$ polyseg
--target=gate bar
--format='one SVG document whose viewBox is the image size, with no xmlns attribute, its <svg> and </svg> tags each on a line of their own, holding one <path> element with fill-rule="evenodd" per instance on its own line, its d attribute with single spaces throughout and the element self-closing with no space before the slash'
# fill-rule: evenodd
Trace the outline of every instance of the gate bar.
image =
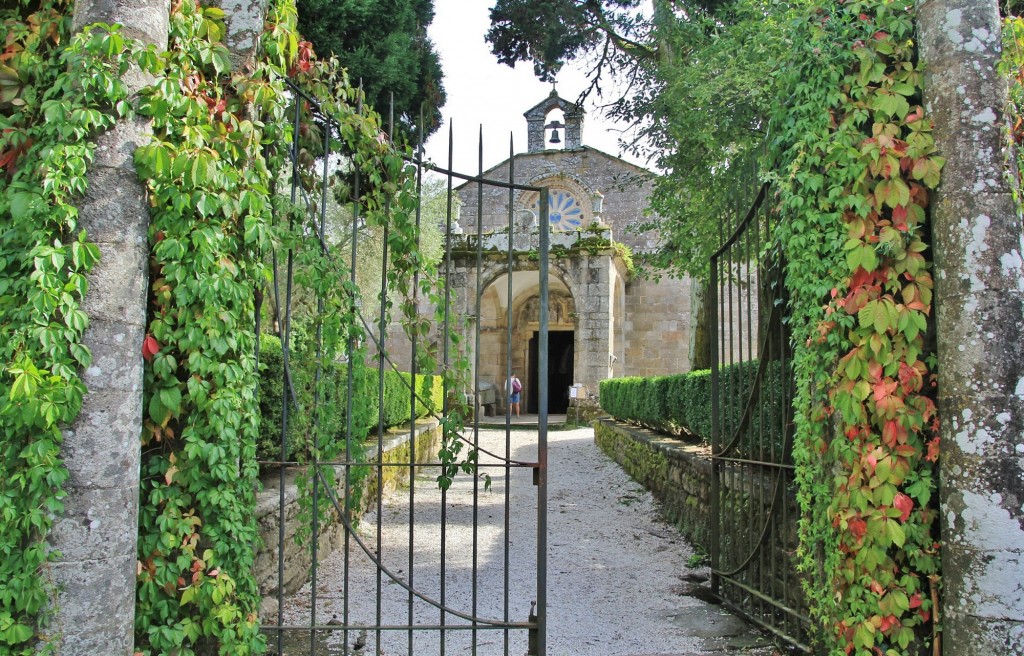
<svg viewBox="0 0 1024 656">
<path fill-rule="evenodd" d="M 540 269 L 539 334 L 538 370 L 539 375 L 538 394 L 539 432 L 538 436 L 537 501 L 537 619 L 536 652 L 533 656 L 546 656 L 546 645 L 547 601 L 546 596 L 547 562 L 548 442 L 548 402 L 549 342 L 548 338 L 549 322 L 549 258 L 550 242 L 549 189 L 544 187 L 539 199 L 540 223 L 539 264 Z"/>
</svg>

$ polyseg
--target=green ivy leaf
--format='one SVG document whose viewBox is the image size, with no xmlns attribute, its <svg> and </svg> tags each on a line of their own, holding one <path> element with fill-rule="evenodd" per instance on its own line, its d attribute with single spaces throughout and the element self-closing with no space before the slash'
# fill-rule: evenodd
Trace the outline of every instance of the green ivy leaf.
<svg viewBox="0 0 1024 656">
<path fill-rule="evenodd" d="M 905 532 L 902 524 L 895 520 L 887 520 L 885 523 L 887 528 L 888 536 L 891 541 L 896 547 L 901 548 L 904 546 L 906 538 Z M 905 594 L 904 596 L 904 602 L 906 602 Z"/>
</svg>

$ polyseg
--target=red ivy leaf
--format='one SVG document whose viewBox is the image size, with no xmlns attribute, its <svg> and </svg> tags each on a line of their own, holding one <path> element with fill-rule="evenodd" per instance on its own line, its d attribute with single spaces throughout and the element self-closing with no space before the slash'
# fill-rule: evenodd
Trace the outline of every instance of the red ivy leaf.
<svg viewBox="0 0 1024 656">
<path fill-rule="evenodd" d="M 147 335 L 144 340 L 142 348 L 142 354 L 144 359 L 148 362 L 152 361 L 153 357 L 160 351 L 161 346 L 152 335 Z"/>
<path fill-rule="evenodd" d="M 905 522 L 909 517 L 914 505 L 913 499 L 901 492 L 895 495 L 893 502 L 893 506 L 897 509 L 901 511 L 900 520 L 901 522 Z"/>
<path fill-rule="evenodd" d="M 876 402 L 883 400 L 894 392 L 897 387 L 897 383 L 890 378 L 886 378 L 874 384 L 874 398 Z"/>
<path fill-rule="evenodd" d="M 902 205 L 897 205 L 892 212 L 892 221 L 893 227 L 902 232 L 908 231 L 909 227 L 907 223 L 908 211 L 906 207 Z"/>
<path fill-rule="evenodd" d="M 857 541 L 861 540 L 866 533 L 867 527 L 866 523 L 863 519 L 856 517 L 849 520 L 848 527 L 850 532 Z"/>
</svg>

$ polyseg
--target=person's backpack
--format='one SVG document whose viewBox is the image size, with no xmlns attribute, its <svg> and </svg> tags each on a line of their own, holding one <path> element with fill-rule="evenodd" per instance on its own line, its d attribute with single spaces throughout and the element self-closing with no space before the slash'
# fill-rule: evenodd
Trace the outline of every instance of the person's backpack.
<svg viewBox="0 0 1024 656">
<path fill-rule="evenodd" d="M 520 392 L 522 388 L 522 384 L 518 378 L 514 378 L 512 381 L 512 391 L 516 393 Z"/>
</svg>

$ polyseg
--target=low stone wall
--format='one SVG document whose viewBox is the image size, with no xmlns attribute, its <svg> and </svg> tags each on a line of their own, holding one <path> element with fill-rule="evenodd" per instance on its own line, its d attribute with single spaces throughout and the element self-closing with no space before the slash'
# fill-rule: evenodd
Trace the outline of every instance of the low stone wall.
<svg viewBox="0 0 1024 656">
<path fill-rule="evenodd" d="M 678 439 L 604 418 L 594 421 L 595 443 L 632 477 L 651 491 L 661 504 L 663 515 L 693 544 L 710 554 L 712 466 L 709 447 L 683 443 Z M 794 556 L 798 549 L 797 520 L 800 513 L 791 485 L 785 485 L 780 505 L 776 510 L 781 519 L 775 522 L 767 541 L 750 556 L 747 565 L 734 578 L 739 583 L 762 592 L 789 608 L 803 612 L 802 580 L 797 572 Z M 724 513 L 732 515 L 732 520 L 723 520 L 721 551 L 731 563 L 748 558 L 745 551 L 762 536 L 764 519 L 769 511 L 778 481 L 772 476 L 752 475 L 746 471 L 741 477 L 732 479 L 727 475 L 722 482 L 725 490 L 733 484 L 737 486 Z M 770 624 L 774 622 L 771 605 L 743 605 L 746 612 Z M 734 587 L 726 594 L 735 602 L 747 593 Z"/>
<path fill-rule="evenodd" d="M 675 438 L 662 435 L 646 429 L 620 424 L 611 419 L 599 419 L 594 422 L 595 441 L 600 449 L 619 464 L 630 476 L 650 490 L 662 505 L 663 514 L 690 542 L 706 551 L 709 547 L 711 519 L 711 471 L 710 450 L 707 446 L 686 444 Z"/>
<path fill-rule="evenodd" d="M 263 491 L 258 495 L 257 516 L 263 545 L 256 555 L 254 568 L 263 600 L 260 615 L 264 621 L 276 622 L 280 533 L 281 501 L 279 472 L 271 472 L 262 477 Z M 286 594 L 293 594 L 310 578 L 312 558 L 311 542 L 308 538 L 302 545 L 296 541 L 296 535 L 306 520 L 302 519 L 296 480 L 301 472 L 302 468 L 289 468 L 285 473 L 284 500 L 284 566 L 283 587 Z M 415 436 L 417 461 L 432 461 L 436 459 L 440 441 L 441 430 L 436 420 L 418 422 Z M 383 445 L 383 463 L 408 463 L 410 458 L 410 433 L 408 427 L 401 429 L 393 429 L 386 434 Z M 344 544 L 344 531 L 340 522 L 333 521 L 328 526 L 319 526 L 318 561 L 324 558 Z M 369 475 L 362 482 L 362 494 L 356 516 L 360 516 L 376 504 L 378 487 L 377 478 L 378 467 L 372 467 Z M 381 468 L 383 474 L 383 487 L 386 493 L 409 484 L 411 468 L 407 466 L 385 467 Z M 378 444 L 375 439 L 368 445 L 367 462 L 377 463 Z M 343 468 L 336 468 L 336 480 L 344 481 Z M 334 492 L 339 501 L 343 498 L 341 489 Z"/>
</svg>

